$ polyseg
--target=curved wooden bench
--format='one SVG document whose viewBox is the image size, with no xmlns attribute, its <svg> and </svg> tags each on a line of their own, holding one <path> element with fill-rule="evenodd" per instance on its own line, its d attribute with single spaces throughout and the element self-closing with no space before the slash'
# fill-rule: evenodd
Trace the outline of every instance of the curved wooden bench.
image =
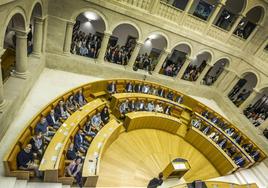
<svg viewBox="0 0 268 188">
<path fill-rule="evenodd" d="M 59 167 L 61 163 L 60 162 L 62 158 L 66 146 L 71 137 L 74 137 L 79 128 L 79 124 L 81 126 L 85 124 L 88 118 L 92 114 L 96 112 L 96 110 L 103 108 L 106 104 L 106 102 L 105 102 L 100 99 L 97 99 L 87 104 L 71 115 L 61 126 L 56 133 L 53 138 L 50 142 L 44 154 L 41 162 L 39 168 L 40 171 L 44 171 L 44 181 L 49 182 L 58 182 L 59 180 Z"/>
<path fill-rule="evenodd" d="M 123 132 L 124 130 L 122 124 L 122 123 L 114 119 L 112 119 L 101 129 L 91 143 L 91 144 L 86 154 L 86 157 L 84 161 L 82 172 L 82 176 L 86 179 L 85 182 L 84 186 L 87 187 L 95 187 L 98 179 L 100 162 L 103 157 L 105 152 L 109 146 L 113 143 L 113 141 L 117 139 L 122 130 Z"/>
</svg>

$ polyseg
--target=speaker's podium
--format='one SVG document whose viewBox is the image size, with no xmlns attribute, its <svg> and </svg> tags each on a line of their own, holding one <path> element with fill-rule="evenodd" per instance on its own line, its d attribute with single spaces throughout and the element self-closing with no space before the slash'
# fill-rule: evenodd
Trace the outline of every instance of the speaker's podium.
<svg viewBox="0 0 268 188">
<path fill-rule="evenodd" d="M 164 179 L 173 178 L 178 178 L 178 179 L 182 178 L 187 171 L 190 170 L 190 166 L 187 160 L 179 158 L 177 158 L 175 159 L 169 163 L 167 167 L 163 170 L 163 175 Z"/>
</svg>

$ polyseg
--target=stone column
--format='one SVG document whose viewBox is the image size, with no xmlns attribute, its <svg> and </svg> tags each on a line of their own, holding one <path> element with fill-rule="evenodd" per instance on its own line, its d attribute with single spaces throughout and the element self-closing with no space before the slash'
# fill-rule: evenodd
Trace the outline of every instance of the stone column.
<svg viewBox="0 0 268 188">
<path fill-rule="evenodd" d="M 41 18 L 35 17 L 34 20 L 34 26 L 33 43 L 33 54 L 37 56 L 40 56 L 42 48 L 43 34 L 43 26 L 44 20 Z"/>
<path fill-rule="evenodd" d="M 207 32 L 213 23 L 213 22 L 219 13 L 221 9 L 225 4 L 227 0 L 220 0 L 220 1 L 217 5 L 215 10 L 210 17 L 208 22 L 207 25 L 206 30 L 205 28 L 205 33 L 207 33 Z"/>
<path fill-rule="evenodd" d="M 27 59 L 28 61 L 27 54 L 27 33 L 22 31 L 16 31 L 16 57 L 15 70 L 11 75 L 15 77 L 26 79 L 27 73 Z"/>
<path fill-rule="evenodd" d="M 191 58 L 187 56 L 186 55 L 186 59 L 183 65 L 179 71 L 177 77 L 176 75 L 176 79 L 181 79 L 185 71 L 192 61 L 192 58 Z"/>
<path fill-rule="evenodd" d="M 152 14 L 156 14 L 157 11 L 160 4 L 160 0 L 152 0 L 150 4 L 149 12 Z"/>
<path fill-rule="evenodd" d="M 73 31 L 73 27 L 75 23 L 76 22 L 70 21 L 69 20 L 66 24 L 65 40 L 64 42 L 63 53 L 67 55 L 71 54 L 70 53 L 72 38 Z"/>
<path fill-rule="evenodd" d="M 200 84 L 202 80 L 207 73 L 210 69 L 212 66 L 213 65 L 207 64 L 206 65 L 204 69 L 199 76 L 195 82 L 195 84 Z"/>
<path fill-rule="evenodd" d="M 233 74 L 229 76 L 233 77 L 232 78 L 230 82 L 226 84 L 226 86 L 224 90 L 224 95 L 228 95 L 229 93 L 241 78 L 233 72 L 230 71 L 229 74 Z"/>
<path fill-rule="evenodd" d="M 232 35 L 240 22 L 244 17 L 244 15 L 242 14 L 240 14 L 235 22 L 228 33 L 227 41 L 228 40 L 229 40 Z"/>
<path fill-rule="evenodd" d="M 250 95 L 239 107 L 240 110 L 243 110 L 249 106 L 257 96 L 259 93 L 259 91 L 258 91 L 254 88 L 251 94 Z"/>
<path fill-rule="evenodd" d="M 160 56 L 159 59 L 159 60 L 154 70 L 155 71 L 153 72 L 158 74 L 163 64 L 168 56 L 171 52 L 170 50 L 163 50 L 163 51 Z"/>
<path fill-rule="evenodd" d="M 108 43 L 111 35 L 111 33 L 105 32 L 102 40 L 101 45 L 100 51 L 98 55 L 98 62 L 102 62 L 104 61 L 104 57 L 106 52 Z"/>
<path fill-rule="evenodd" d="M 223 79 L 224 81 L 227 75 L 228 71 L 224 66 L 224 68 L 222 72 L 217 79 L 213 84 L 213 86 L 218 87 L 220 84 L 221 86 L 221 84 L 223 81 Z"/>
<path fill-rule="evenodd" d="M 0 51 L 0 111 L 1 113 L 4 109 L 5 105 L 4 92 L 3 83 L 2 76 L 1 61 L 1 57 L 4 53 L 5 50 L 3 49 L 1 50 Z"/>
<path fill-rule="evenodd" d="M 140 50 L 143 45 L 143 43 L 138 41 L 136 44 L 131 56 L 127 66 L 131 68 L 132 68 L 135 62 Z"/>
</svg>

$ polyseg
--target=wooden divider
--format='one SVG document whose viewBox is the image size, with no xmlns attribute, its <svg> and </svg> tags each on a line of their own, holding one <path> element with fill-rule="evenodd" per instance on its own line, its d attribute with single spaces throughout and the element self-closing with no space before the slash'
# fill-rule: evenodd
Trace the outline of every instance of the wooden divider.
<svg viewBox="0 0 268 188">
<path fill-rule="evenodd" d="M 234 162 L 219 146 L 200 131 L 194 127 L 188 131 L 186 135 L 185 140 L 192 144 L 195 148 L 196 148 L 211 162 L 221 175 L 224 175 L 229 174 L 238 169 L 238 167 Z"/>
<path fill-rule="evenodd" d="M 44 181 L 49 182 L 58 182 L 58 173 L 60 160 L 62 155 L 63 155 L 64 147 L 71 136 L 82 121 L 86 122 L 85 121 L 90 114 L 95 112 L 96 109 L 100 108 L 105 106 L 106 102 L 105 102 L 100 99 L 97 99 L 93 101 L 84 106 L 73 114 L 63 123 L 50 142 L 44 154 L 41 162 L 39 168 L 39 170 L 44 172 Z"/>
<path fill-rule="evenodd" d="M 123 129 L 122 123 L 114 119 L 112 119 L 100 130 L 91 143 L 86 155 L 83 166 L 82 175 L 86 180 L 84 186 L 87 187 L 95 187 L 98 179 L 100 162 L 104 154 L 107 149 L 112 143 L 113 141 L 117 139 L 120 133 Z"/>
</svg>

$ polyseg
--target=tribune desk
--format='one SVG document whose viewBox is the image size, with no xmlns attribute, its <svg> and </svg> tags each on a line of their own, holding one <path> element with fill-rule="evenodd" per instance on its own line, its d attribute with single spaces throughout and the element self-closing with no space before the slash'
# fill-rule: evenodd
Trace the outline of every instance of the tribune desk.
<svg viewBox="0 0 268 188">
<path fill-rule="evenodd" d="M 40 164 L 39 169 L 40 171 L 44 171 L 44 181 L 51 182 L 58 182 L 58 171 L 60 159 L 63 154 L 64 147 L 75 129 L 83 119 L 85 119 L 90 113 L 94 111 L 98 108 L 103 106 L 107 103 L 99 99 L 97 99 L 87 104 L 71 115 L 61 126 L 53 137 L 48 146 L 44 154 Z"/>
<path fill-rule="evenodd" d="M 91 143 L 86 155 L 83 166 L 82 175 L 86 179 L 84 187 L 91 187 L 96 186 L 97 180 L 98 180 L 99 168 L 100 162 L 107 148 L 111 145 L 114 140 L 116 140 L 123 129 L 122 123 L 114 119 L 111 119 L 98 133 L 95 137 Z"/>
</svg>

